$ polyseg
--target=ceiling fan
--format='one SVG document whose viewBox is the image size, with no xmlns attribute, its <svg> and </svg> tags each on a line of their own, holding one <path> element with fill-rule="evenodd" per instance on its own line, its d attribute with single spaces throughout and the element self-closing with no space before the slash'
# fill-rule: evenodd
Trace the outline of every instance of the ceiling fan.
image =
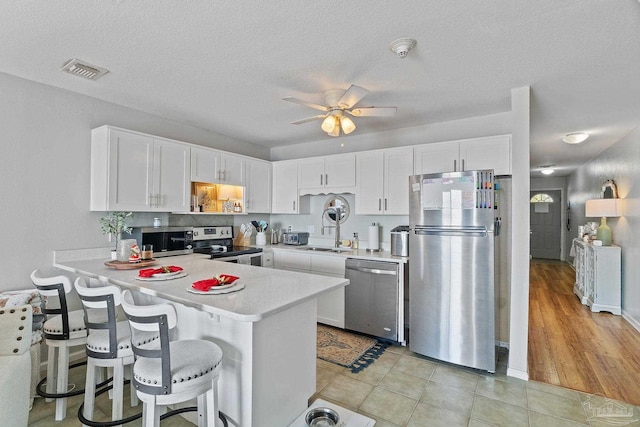
<svg viewBox="0 0 640 427">
<path fill-rule="evenodd" d="M 352 84 L 346 91 L 342 89 L 337 89 L 327 90 L 324 95 L 326 105 L 321 105 L 309 102 L 292 97 L 285 97 L 283 100 L 310 107 L 325 113 L 290 123 L 292 124 L 301 124 L 320 119 L 324 119 L 322 123 L 321 127 L 328 135 L 336 137 L 340 135 L 341 129 L 344 134 L 349 134 L 355 130 L 355 124 L 348 115 L 356 117 L 390 117 L 395 115 L 396 111 L 396 107 L 365 107 L 353 108 L 369 91 L 361 87 Z"/>
</svg>

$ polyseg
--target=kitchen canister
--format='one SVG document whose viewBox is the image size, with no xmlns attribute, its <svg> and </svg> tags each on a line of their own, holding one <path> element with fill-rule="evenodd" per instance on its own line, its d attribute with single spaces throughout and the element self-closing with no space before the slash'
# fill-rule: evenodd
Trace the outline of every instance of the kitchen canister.
<svg viewBox="0 0 640 427">
<path fill-rule="evenodd" d="M 266 235 L 264 231 L 259 231 L 261 232 L 257 232 L 256 237 L 256 245 L 263 246 L 261 245 L 266 245 Z"/>
</svg>

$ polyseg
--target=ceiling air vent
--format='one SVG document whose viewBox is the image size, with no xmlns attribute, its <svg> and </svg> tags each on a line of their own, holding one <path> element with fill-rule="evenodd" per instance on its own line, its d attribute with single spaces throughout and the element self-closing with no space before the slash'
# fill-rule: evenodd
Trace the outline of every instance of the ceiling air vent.
<svg viewBox="0 0 640 427">
<path fill-rule="evenodd" d="M 61 69 L 61 70 L 71 74 L 79 76 L 91 80 L 96 80 L 105 74 L 109 72 L 108 70 L 95 66 L 74 58 L 66 63 Z"/>
</svg>

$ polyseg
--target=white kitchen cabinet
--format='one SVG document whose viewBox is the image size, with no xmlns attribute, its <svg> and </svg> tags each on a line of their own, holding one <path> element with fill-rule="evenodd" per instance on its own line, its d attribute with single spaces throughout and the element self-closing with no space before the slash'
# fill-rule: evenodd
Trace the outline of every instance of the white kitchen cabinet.
<svg viewBox="0 0 640 427">
<path fill-rule="evenodd" d="M 174 141 L 107 126 L 103 126 L 92 130 L 91 181 L 90 209 L 96 211 L 141 211 L 188 212 L 190 208 L 190 149 L 188 145 Z"/>
<path fill-rule="evenodd" d="M 511 175 L 511 139 L 510 135 L 497 136 L 464 140 L 420 145 L 414 147 L 414 170 L 416 174 L 440 173 L 445 172 L 470 170 L 493 169 L 496 175 Z"/>
<path fill-rule="evenodd" d="M 245 209 L 249 213 L 271 213 L 271 191 L 272 187 L 271 172 L 271 163 L 266 161 L 246 159 L 245 162 Z"/>
<path fill-rule="evenodd" d="M 240 186 L 244 185 L 244 175 L 245 161 L 243 157 L 237 156 L 214 149 L 191 147 L 191 181 L 196 182 L 211 183 L 215 183 Z"/>
<path fill-rule="evenodd" d="M 606 311 L 616 315 L 621 315 L 621 248 L 617 246 L 594 246 L 588 243 L 577 241 L 575 243 L 576 255 L 576 282 L 574 286 L 574 292 L 580 299 L 582 303 L 589 306 L 593 312 Z"/>
<path fill-rule="evenodd" d="M 409 215 L 409 176 L 413 175 L 413 147 L 407 147 L 397 148 L 356 153 L 356 163 L 357 183 L 355 199 L 355 213 L 371 215 Z"/>
<path fill-rule="evenodd" d="M 340 256 L 333 256 L 304 253 L 298 253 L 290 251 L 274 250 L 274 268 L 342 278 L 345 274 L 345 258 Z M 340 328 L 344 328 L 345 324 L 345 288 L 340 288 L 324 294 L 317 298 L 317 318 L 318 322 Z"/>
<path fill-rule="evenodd" d="M 272 191 L 272 213 L 289 214 L 307 213 L 309 209 L 309 202 L 307 197 L 304 201 L 299 197 L 298 186 L 298 160 L 288 160 L 286 161 L 278 161 L 272 163 L 272 176 L 273 180 Z"/>
<path fill-rule="evenodd" d="M 312 194 L 321 192 L 325 193 L 330 192 L 347 192 L 355 187 L 356 183 L 355 162 L 355 154 L 352 153 L 342 154 L 302 159 L 298 160 L 298 184 L 301 194 Z"/>
</svg>

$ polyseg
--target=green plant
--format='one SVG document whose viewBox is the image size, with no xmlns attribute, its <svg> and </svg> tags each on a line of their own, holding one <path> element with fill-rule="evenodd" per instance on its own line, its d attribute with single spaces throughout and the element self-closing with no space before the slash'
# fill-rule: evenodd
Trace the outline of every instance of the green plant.
<svg viewBox="0 0 640 427">
<path fill-rule="evenodd" d="M 126 218 L 133 218 L 133 212 L 110 212 L 108 215 L 99 219 L 101 227 L 101 232 L 106 235 L 115 236 L 116 248 L 119 240 L 120 240 L 122 233 L 126 233 L 131 234 L 132 228 L 126 225 Z"/>
</svg>

